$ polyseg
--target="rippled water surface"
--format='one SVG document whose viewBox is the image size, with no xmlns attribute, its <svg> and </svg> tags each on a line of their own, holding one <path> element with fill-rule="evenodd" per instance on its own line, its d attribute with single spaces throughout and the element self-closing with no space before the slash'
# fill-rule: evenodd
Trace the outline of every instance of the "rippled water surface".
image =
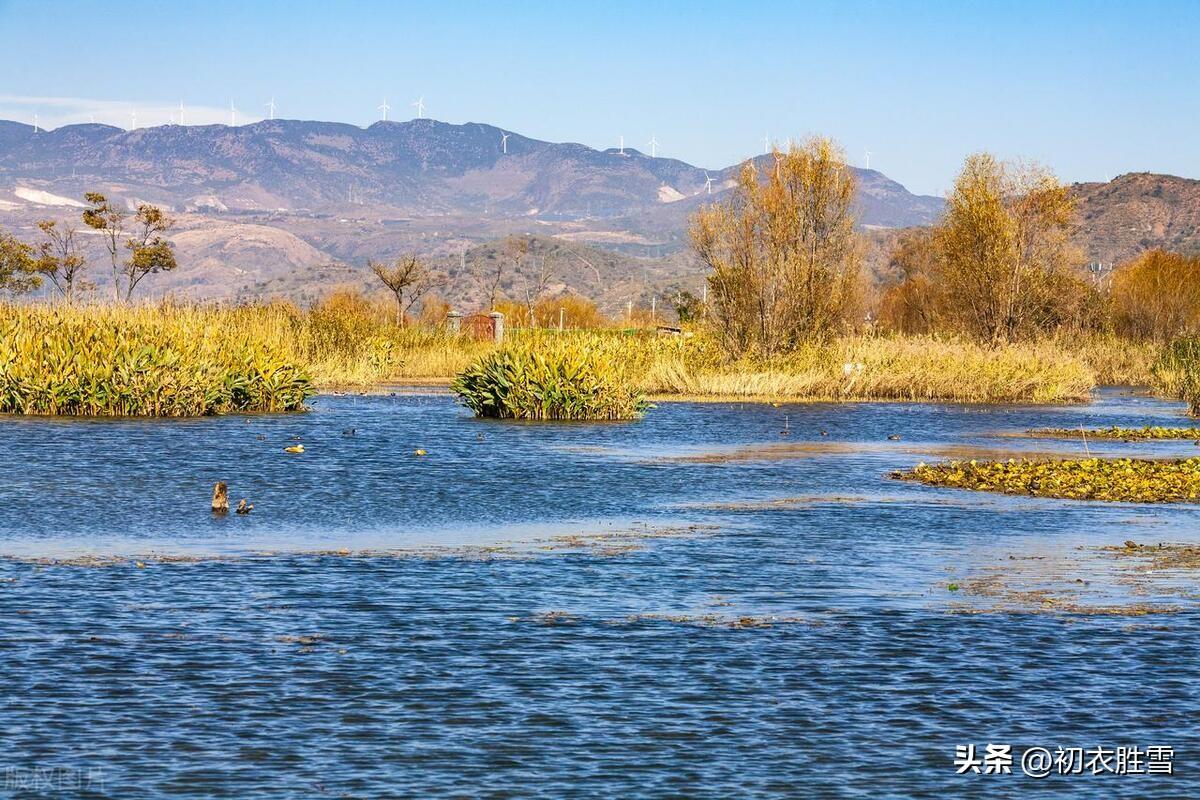
<svg viewBox="0 0 1200 800">
<path fill-rule="evenodd" d="M 1170 424 L 1182 416 L 1176 405 L 1113 393 L 1075 408 L 1008 408 L 895 404 L 790 406 L 662 404 L 637 424 L 523 424 L 474 421 L 445 395 L 321 397 L 308 415 L 173 421 L 0 420 L 0 677 L 0 791 L 13 796 L 180 797 L 1200 797 L 1198 622 L 1193 575 L 1182 574 L 1161 594 L 1123 580 L 1112 560 L 1086 553 L 1123 540 L 1200 542 L 1200 509 L 1034 500 L 933 489 L 888 478 L 888 472 L 937 458 L 1027 452 L 1082 454 L 1083 443 L 1002 436 L 1034 427 Z M 990 742 L 1023 747 L 1173 746 L 1175 776 L 1089 776 L 954 775 L 955 745 Z M 1013 607 L 948 589 L 1010 566 L 1024 582 L 1068 581 L 1088 608 L 1171 605 L 1175 613 L 1132 616 Z M 256 505 L 250 516 L 212 517 L 208 495 L 218 478 Z M 1197 454 L 1194 443 L 1088 443 L 1091 453 Z"/>
</svg>

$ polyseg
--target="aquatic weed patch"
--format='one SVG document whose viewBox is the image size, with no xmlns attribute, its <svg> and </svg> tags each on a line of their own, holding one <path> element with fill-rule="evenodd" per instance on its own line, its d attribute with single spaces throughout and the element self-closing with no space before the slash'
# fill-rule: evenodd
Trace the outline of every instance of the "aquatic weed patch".
<svg viewBox="0 0 1200 800">
<path fill-rule="evenodd" d="M 1196 502 L 1200 497 L 1200 458 L 1165 460 L 1088 458 L 1077 460 L 954 461 L 931 465 L 921 464 L 911 470 L 892 472 L 892 478 L 919 481 L 928 485 L 1051 498 L 1145 503 Z"/>
<path fill-rule="evenodd" d="M 1160 570 L 1200 569 L 1200 545 L 1184 543 L 1141 544 L 1129 539 L 1121 546 L 1105 546 L 1098 549 L 1116 558 L 1132 559 L 1137 563 L 1136 570 L 1143 572 L 1150 572 Z"/>
<path fill-rule="evenodd" d="M 1072 429 L 1054 428 L 1034 429 L 1027 432 L 1029 436 L 1045 438 L 1089 438 L 1118 441 L 1191 440 L 1200 440 L 1200 427 L 1179 427 L 1145 426 L 1141 428 L 1125 428 L 1116 426 L 1093 429 Z"/>
</svg>

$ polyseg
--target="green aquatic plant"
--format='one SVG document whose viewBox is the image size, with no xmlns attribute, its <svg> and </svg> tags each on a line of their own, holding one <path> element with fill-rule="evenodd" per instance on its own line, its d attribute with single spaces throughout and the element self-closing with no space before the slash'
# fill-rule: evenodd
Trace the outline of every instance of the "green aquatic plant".
<svg viewBox="0 0 1200 800">
<path fill-rule="evenodd" d="M 1120 502 L 1192 502 L 1200 499 L 1200 458 L 1165 460 L 1088 458 L 1076 460 L 951 461 L 933 465 L 920 464 L 911 470 L 892 472 L 892 478 L 917 481 L 934 486 L 970 489 L 1042 497 Z"/>
<path fill-rule="evenodd" d="M 1141 428 L 1125 428 L 1116 426 L 1106 428 L 1094 429 L 1076 429 L 1054 428 L 1034 429 L 1027 432 L 1030 436 L 1049 438 L 1088 438 L 1123 441 L 1164 440 L 1200 440 L 1200 427 L 1179 427 L 1145 426 Z"/>
<path fill-rule="evenodd" d="M 639 418 L 648 406 L 630 378 L 626 365 L 600 340 L 590 341 L 584 336 L 513 344 L 485 355 L 461 373 L 450 386 L 463 404 L 480 417 L 552 420 L 619 420 Z"/>
</svg>

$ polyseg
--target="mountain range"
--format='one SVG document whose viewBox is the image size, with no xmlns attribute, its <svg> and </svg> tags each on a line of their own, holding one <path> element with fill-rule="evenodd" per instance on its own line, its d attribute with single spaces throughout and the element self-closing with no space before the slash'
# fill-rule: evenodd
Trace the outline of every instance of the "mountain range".
<svg viewBox="0 0 1200 800">
<path fill-rule="evenodd" d="M 453 299 L 468 304 L 478 301 L 478 287 L 469 286 L 472 259 L 491 259 L 505 237 L 516 234 L 540 239 L 539 252 L 563 261 L 561 290 L 587 291 L 611 310 L 677 286 L 699 284 L 699 271 L 686 249 L 688 219 L 701 205 L 723 198 L 733 186 L 740 163 L 707 170 L 672 158 L 654 157 L 633 148 L 598 150 L 580 144 L 545 142 L 483 123 L 449 124 L 429 118 L 402 122 L 378 122 L 366 128 L 331 122 L 270 120 L 242 126 L 162 126 L 131 130 L 96 124 L 70 125 L 47 132 L 18 122 L 0 121 L 0 224 L 32 239 L 38 218 L 77 218 L 84 191 L 100 191 L 131 208 L 148 201 L 168 209 L 177 221 L 172 233 L 181 268 L 155 278 L 152 290 L 213 299 L 280 295 L 309 301 L 336 285 L 369 286 L 365 261 L 414 252 L 435 260 L 456 282 Z M 1137 173 L 1103 184 L 1078 184 L 1072 187 L 1080 206 L 1080 245 L 1092 260 L 1120 261 L 1150 246 L 1200 248 L 1200 181 Z M 856 217 L 871 239 L 887 242 L 891 230 L 934 222 L 944 206 L 941 198 L 913 194 L 878 171 L 854 168 L 858 181 Z M 95 250 L 98 237 L 82 237 Z"/>
<path fill-rule="evenodd" d="M 111 192 L 183 210 L 252 213 L 344 213 L 348 208 L 362 207 L 409 215 L 490 214 L 551 219 L 609 218 L 659 206 L 695 205 L 731 186 L 739 164 L 709 171 L 675 159 L 649 156 L 633 148 L 598 150 L 580 144 L 544 142 L 481 123 L 449 124 L 429 118 L 402 122 L 378 122 L 366 128 L 341 123 L 271 120 L 238 127 L 169 125 L 129 131 L 106 125 L 80 123 L 45 132 L 16 122 L 0 122 L 0 182 L 39 181 L 76 196 L 81 186 L 110 185 Z M 862 189 L 860 214 L 863 224 L 893 227 L 926 223 L 939 213 L 941 199 L 914 195 L 876 171 L 857 169 Z"/>
</svg>

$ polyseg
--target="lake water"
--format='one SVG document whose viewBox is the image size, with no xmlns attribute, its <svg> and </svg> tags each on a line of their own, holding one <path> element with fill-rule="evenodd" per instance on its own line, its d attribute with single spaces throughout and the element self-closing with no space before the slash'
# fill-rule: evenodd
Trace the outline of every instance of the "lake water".
<svg viewBox="0 0 1200 800">
<path fill-rule="evenodd" d="M 0 677 L 0 796 L 171 797 L 1180 797 L 1200 797 L 1200 672 L 1194 574 L 1131 582 L 1124 566 L 1093 548 L 1125 541 L 1200 541 L 1200 508 L 1032 500 L 928 488 L 887 477 L 894 468 L 981 451 L 1082 454 L 1084 443 L 1010 437 L 1028 428 L 1180 423 L 1180 406 L 1112 392 L 1087 406 L 1029 408 L 893 404 L 811 405 L 662 404 L 636 424 L 529 424 L 476 421 L 445 395 L 321 396 L 310 414 L 173 421 L 0 420 Z M 1175 775 L 1024 776 L 1019 755 L 1032 747 L 1173 746 Z M 1012 744 L 1015 774 L 956 775 L 956 745 Z M 256 505 L 250 516 L 212 517 L 208 497 L 218 478 Z M 1089 444 L 1091 453 L 1198 454 L 1194 443 Z M 1082 612 L 1049 608 L 1017 590 L 1043 586 L 1076 600 Z M 1007 593 L 952 591 L 989 575 L 1017 588 Z M 1137 617 L 1111 613 L 1134 604 L 1175 609 Z"/>
</svg>

